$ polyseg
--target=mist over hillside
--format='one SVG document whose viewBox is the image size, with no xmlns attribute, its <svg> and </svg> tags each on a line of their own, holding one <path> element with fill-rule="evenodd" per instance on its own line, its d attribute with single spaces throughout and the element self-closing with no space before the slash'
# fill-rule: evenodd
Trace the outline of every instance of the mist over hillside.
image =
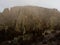
<svg viewBox="0 0 60 45">
<path fill-rule="evenodd" d="M 45 45 L 43 44 L 50 45 L 48 44 L 52 45 L 55 45 L 60 44 L 59 42 L 60 40 L 59 41 L 60 38 L 56 37 L 58 35 L 60 37 L 59 33 L 60 35 L 60 12 L 56 9 L 51 9 L 42 7 L 32 6 L 17 6 L 13 7 L 9 8 L 11 9 L 5 8 L 4 11 L 0 13 L 0 40 L 1 38 L 0 42 L 2 42 L 0 44 L 3 45 L 5 45 L 2 43 L 6 43 L 4 44 L 9 43 L 7 44 L 9 45 L 9 44 L 14 45 L 14 42 L 16 45 L 23 45 L 21 44 L 26 45 Z M 14 41 L 18 41 L 16 43 Z M 12 40 L 13 40 L 14 40 L 13 42 Z M 10 40 L 10 44 L 9 42 Z M 16 37 L 16 40 L 15 39 Z M 56 38 L 58 39 L 55 39 Z M 53 42 L 50 42 L 51 41 Z M 57 44 L 54 44 L 55 43 Z"/>
</svg>

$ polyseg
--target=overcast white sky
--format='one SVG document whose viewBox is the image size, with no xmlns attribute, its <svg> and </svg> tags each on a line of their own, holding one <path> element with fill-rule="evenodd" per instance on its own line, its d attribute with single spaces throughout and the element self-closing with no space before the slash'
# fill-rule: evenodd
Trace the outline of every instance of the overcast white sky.
<svg viewBox="0 0 60 45">
<path fill-rule="evenodd" d="M 26 5 L 32 5 L 44 7 L 51 8 L 55 8 L 59 10 L 60 10 L 60 0 L 0 0 L 0 11 L 3 11 L 3 9 L 8 7 L 8 8 L 13 6 L 17 6 Z"/>
</svg>

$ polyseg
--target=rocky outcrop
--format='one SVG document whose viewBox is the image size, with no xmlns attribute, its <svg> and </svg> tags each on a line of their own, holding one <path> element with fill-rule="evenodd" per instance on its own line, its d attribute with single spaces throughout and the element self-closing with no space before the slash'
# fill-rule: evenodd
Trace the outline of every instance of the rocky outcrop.
<svg viewBox="0 0 60 45">
<path fill-rule="evenodd" d="M 3 45 L 23 45 L 21 44 L 26 45 L 45 45 L 43 44 L 50 45 L 48 44 L 52 45 L 56 45 L 59 44 L 60 39 L 59 41 L 60 37 L 59 39 L 60 35 L 59 37 L 60 31 L 60 12 L 56 9 L 50 9 L 41 7 L 33 6 L 16 6 L 18 7 L 13 7 L 9 10 L 8 8 L 4 9 L 5 10 L 1 13 L 0 14 L 0 44 Z M 54 44 L 55 43 L 57 44 Z"/>
</svg>

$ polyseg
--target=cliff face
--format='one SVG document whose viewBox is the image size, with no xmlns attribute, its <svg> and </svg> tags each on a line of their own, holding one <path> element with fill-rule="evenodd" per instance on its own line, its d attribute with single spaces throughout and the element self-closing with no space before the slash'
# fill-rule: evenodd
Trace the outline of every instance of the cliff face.
<svg viewBox="0 0 60 45">
<path fill-rule="evenodd" d="M 20 25 L 19 27 L 18 24 L 19 26 L 22 22 L 24 27 L 25 24 L 26 27 L 30 27 L 31 24 L 35 25 L 33 24 L 36 23 L 37 23 L 39 29 L 40 28 L 41 30 L 40 26 L 41 28 L 43 24 L 41 23 L 47 23 L 44 25 L 48 26 L 52 26 L 53 24 L 53 26 L 58 24 L 59 21 L 60 23 L 59 19 L 60 21 L 59 17 L 60 19 L 60 12 L 58 10 L 54 9 L 49 9 L 41 7 L 31 6 L 16 6 L 18 7 L 13 7 L 9 10 L 7 7 L 2 13 L 1 15 L 0 13 L 1 20 L 0 18 L 0 23 L 4 23 L 5 26 L 6 24 L 8 26 L 13 25 L 11 26 L 15 25 L 16 26 L 16 30 L 19 30 Z M 15 22 L 16 24 L 17 25 L 14 24 Z M 47 26 L 46 28 L 48 28 Z M 29 30 L 28 28 L 27 30 Z M 11 23 L 12 24 L 10 24 L 10 23 Z M 2 25 L 3 25 L 3 24 L 2 24 Z"/>
<path fill-rule="evenodd" d="M 43 7 L 36 7 L 36 6 L 17 6 L 17 7 L 12 7 L 10 10 L 8 8 L 4 9 L 4 11 L 2 13 L 0 13 L 0 32 L 4 31 L 4 34 L 5 36 L 2 35 L 2 36 L 0 36 L 0 38 L 3 37 L 5 41 L 7 39 L 7 40 L 12 40 L 14 37 L 18 37 L 20 39 L 20 38 L 24 38 L 22 39 L 23 40 L 24 44 L 26 43 L 27 44 L 27 42 L 31 44 L 31 43 L 34 43 L 34 39 L 35 41 L 41 41 L 42 38 L 47 38 L 47 41 L 49 39 L 48 36 L 45 35 L 45 33 L 48 33 L 48 35 L 50 35 L 50 38 L 52 37 L 52 35 L 54 35 L 55 36 L 54 34 L 52 34 L 51 32 L 54 32 L 54 31 L 60 30 L 60 12 L 57 10 L 56 9 L 47 9 L 47 8 L 43 8 Z M 45 40 L 45 39 L 42 39 Z M 20 36 L 22 36 L 20 37 Z M 45 36 L 43 37 L 43 36 Z M 28 41 L 26 42 L 26 41 Z M 31 41 L 33 41 L 31 42 Z M 1 33 L 2 34 L 2 33 Z M 5 34 L 6 33 L 6 34 Z M 52 34 L 52 35 L 51 34 Z M 36 38 L 36 39 L 35 39 Z M 20 40 L 19 40 L 20 41 Z M 25 42 L 24 41 L 25 41 Z M 23 44 L 23 43 L 22 44 Z"/>
</svg>

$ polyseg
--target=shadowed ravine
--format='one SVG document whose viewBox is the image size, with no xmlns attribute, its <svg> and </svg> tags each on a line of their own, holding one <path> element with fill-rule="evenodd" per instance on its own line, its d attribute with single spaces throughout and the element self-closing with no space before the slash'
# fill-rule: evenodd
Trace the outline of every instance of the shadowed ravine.
<svg viewBox="0 0 60 45">
<path fill-rule="evenodd" d="M 60 45 L 60 12 L 56 9 L 50 9 L 41 7 L 33 6 L 17 6 L 15 7 L 11 7 L 10 10 L 7 8 L 6 7 L 2 13 L 0 13 L 0 45 Z"/>
</svg>

